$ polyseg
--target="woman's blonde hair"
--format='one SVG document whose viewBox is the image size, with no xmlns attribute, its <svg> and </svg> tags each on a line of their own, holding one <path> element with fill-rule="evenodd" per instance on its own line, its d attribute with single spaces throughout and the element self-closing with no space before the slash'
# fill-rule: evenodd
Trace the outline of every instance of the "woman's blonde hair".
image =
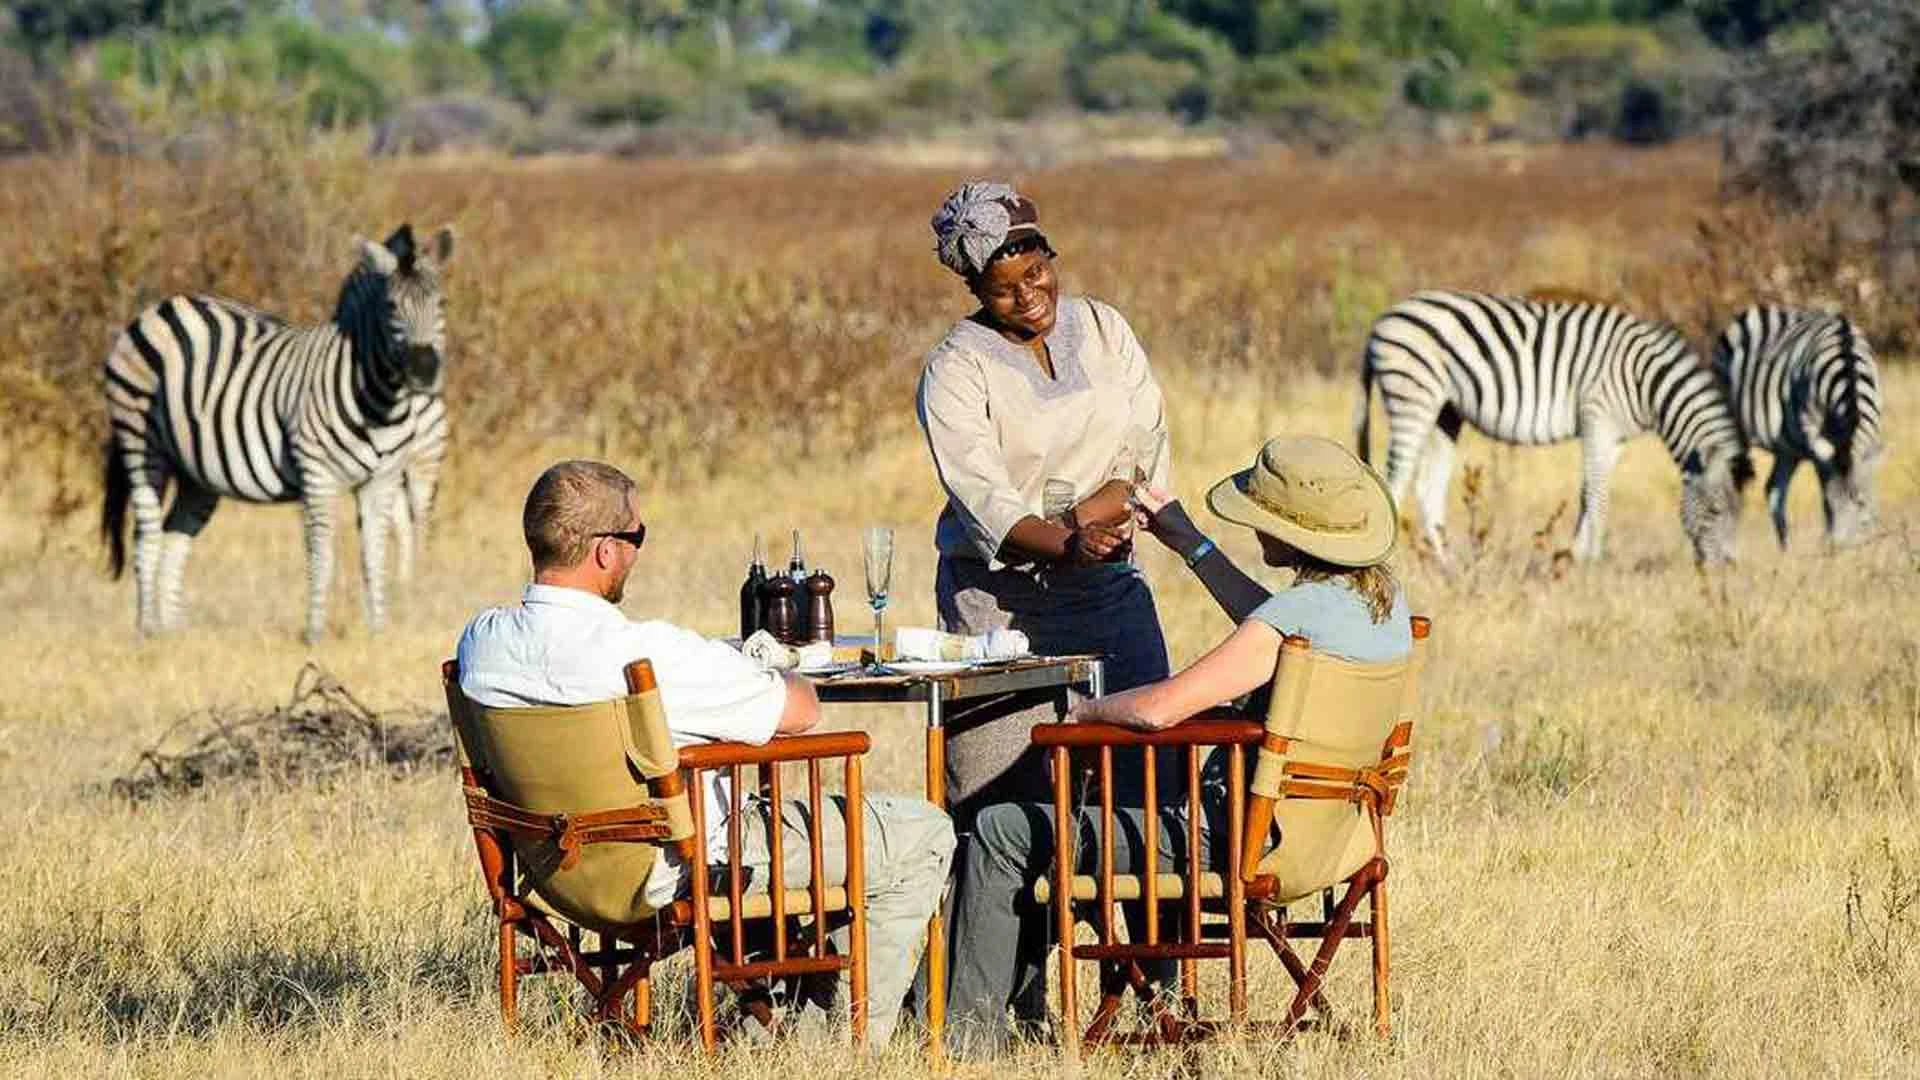
<svg viewBox="0 0 1920 1080">
<path fill-rule="evenodd" d="M 1399 583 L 1385 562 L 1363 567 L 1347 567 L 1325 562 L 1297 549 L 1290 549 L 1288 563 L 1296 572 L 1296 582 L 1341 581 L 1359 595 L 1365 603 L 1373 622 L 1377 624 L 1386 622 L 1391 614 Z"/>
</svg>

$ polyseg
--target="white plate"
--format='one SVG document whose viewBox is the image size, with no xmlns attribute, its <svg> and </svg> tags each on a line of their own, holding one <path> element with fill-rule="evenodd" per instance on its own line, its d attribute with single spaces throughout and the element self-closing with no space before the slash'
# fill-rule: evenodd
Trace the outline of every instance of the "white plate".
<svg viewBox="0 0 1920 1080">
<path fill-rule="evenodd" d="M 959 660 L 895 660 L 884 665 L 890 670 L 906 674 L 921 674 L 944 673 L 962 670 L 975 666 L 975 661 Z"/>
</svg>

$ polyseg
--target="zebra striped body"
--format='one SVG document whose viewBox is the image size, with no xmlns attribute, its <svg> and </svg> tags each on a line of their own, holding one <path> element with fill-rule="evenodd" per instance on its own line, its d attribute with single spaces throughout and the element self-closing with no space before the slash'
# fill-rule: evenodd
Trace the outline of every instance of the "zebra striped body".
<svg viewBox="0 0 1920 1080">
<path fill-rule="evenodd" d="M 1418 474 L 1422 516 L 1428 540 L 1444 554 L 1443 524 L 1455 442 L 1464 423 L 1502 442 L 1538 446 L 1580 438 L 1584 451 L 1581 504 L 1573 551 L 1576 558 L 1593 559 L 1603 552 L 1608 481 L 1625 439 L 1648 429 L 1659 434 L 1683 475 L 1682 523 L 1701 561 L 1731 559 L 1740 487 L 1751 474 L 1738 426 L 1718 383 L 1680 333 L 1603 303 L 1428 290 L 1402 301 L 1376 320 L 1365 347 L 1356 428 L 1362 459 L 1369 455 L 1369 411 L 1372 386 L 1378 382 L 1390 430 L 1385 478 L 1398 505 Z"/>
<path fill-rule="evenodd" d="M 107 496 L 102 522 L 116 577 L 125 563 L 124 517 L 132 511 L 139 626 L 148 633 L 178 624 L 185 563 L 192 539 L 204 528 L 222 496 L 262 503 L 300 501 L 304 512 L 309 587 L 306 638 L 315 641 L 324 628 L 332 564 L 333 503 L 344 490 L 356 493 L 370 625 L 379 630 L 385 620 L 384 565 L 386 529 L 397 521 L 403 486 L 410 495 L 402 559 L 410 561 L 413 533 L 424 525 L 445 437 L 442 359 L 444 336 L 437 268 L 452 253 L 452 234 L 442 229 L 434 253 L 416 252 L 410 228 L 403 226 L 383 245 L 363 242 L 361 261 L 343 284 L 332 322 L 298 327 L 239 303 L 207 296 L 173 296 L 140 312 L 117 340 L 104 365 L 111 431 L 106 450 Z M 176 493 L 162 516 L 162 497 L 170 485 Z"/>
<path fill-rule="evenodd" d="M 1876 521 L 1872 480 L 1882 453 L 1880 378 L 1871 344 L 1850 321 L 1838 315 L 1772 306 L 1755 306 L 1738 315 L 1717 340 L 1713 367 L 1725 383 L 1748 441 L 1772 454 L 1775 462 L 1767 483 L 1768 504 L 1781 547 L 1787 544 L 1786 498 L 1792 475 L 1802 462 L 1812 461 L 1821 484 L 1828 540 L 1841 545 L 1856 542 Z"/>
</svg>

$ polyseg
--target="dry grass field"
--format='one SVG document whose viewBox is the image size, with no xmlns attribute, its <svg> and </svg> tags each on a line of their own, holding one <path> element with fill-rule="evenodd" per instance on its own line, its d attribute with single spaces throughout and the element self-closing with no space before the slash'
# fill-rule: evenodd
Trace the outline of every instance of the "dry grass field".
<svg viewBox="0 0 1920 1080">
<path fill-rule="evenodd" d="M 103 790 L 186 713 L 275 706 L 311 658 L 374 708 L 440 709 L 436 667 L 475 608 L 512 599 L 524 578 L 518 503 L 537 470 L 561 455 L 606 456 L 642 478 L 650 535 L 625 608 L 722 633 L 753 531 L 804 530 L 810 556 L 843 582 L 842 622 L 859 626 L 857 530 L 881 522 L 900 530 L 896 621 L 930 625 L 936 490 L 910 414 L 918 356 L 963 309 L 963 292 L 931 259 L 925 218 L 956 174 L 881 166 L 452 162 L 381 166 L 326 149 L 291 162 L 260 151 L 230 170 L 73 160 L 0 164 L 0 336 L 6 516 L 0 522 L 0 815 L 0 1074 L 24 1076 L 896 1076 L 923 1070 L 904 1044 L 867 1061 L 804 1042 L 705 1061 L 676 1036 L 642 1050 L 604 1050 L 547 991 L 525 993 L 523 1037 L 504 1041 L 494 1010 L 488 918 L 450 775 L 359 772 L 323 786 L 232 785 L 129 807 Z M 1793 550 L 1778 553 L 1752 491 L 1736 568 L 1702 578 L 1683 551 L 1676 474 L 1655 441 L 1633 443 L 1616 480 L 1610 559 L 1600 566 L 1556 567 L 1569 535 L 1578 453 L 1464 442 L 1453 533 L 1467 539 L 1455 574 L 1407 552 L 1399 567 L 1437 627 L 1409 796 L 1393 821 L 1396 1038 L 1211 1047 L 1192 1057 L 1105 1057 L 1088 1070 L 1133 1075 L 1433 1076 L 1913 1075 L 1920 1062 L 1920 444 L 1902 425 L 1920 412 L 1920 377 L 1898 358 L 1887 363 L 1893 449 L 1881 485 L 1885 534 L 1860 549 L 1824 554 L 1810 476 L 1795 494 Z M 1583 288 L 1681 318 L 1725 314 L 1734 298 L 1703 294 L 1690 237 L 1714 186 L 1710 154 L 1574 148 L 1314 161 L 1117 162 L 1020 175 L 1039 200 L 1068 285 L 1117 302 L 1153 353 L 1171 403 L 1177 489 L 1191 500 L 1280 430 L 1348 436 L 1358 347 L 1370 316 L 1417 285 Z M 348 535 L 331 636 L 310 651 L 298 643 L 304 585 L 296 512 L 225 504 L 188 570 L 189 630 L 161 640 L 134 637 L 132 584 L 105 580 L 97 541 L 98 358 L 137 302 L 178 286 L 211 287 L 307 318 L 330 305 L 352 231 L 383 233 L 401 217 L 462 230 L 449 282 L 455 443 L 428 553 L 383 637 L 366 634 Z M 1228 628 L 1177 561 L 1146 553 L 1176 662 L 1192 658 Z M 835 715 L 876 734 L 873 787 L 919 790 L 919 732 L 912 714 L 878 706 Z M 1359 950 L 1336 966 L 1335 998 L 1365 1016 Z M 1037 1048 L 994 1075 L 1055 1075 L 1060 1063 Z M 1255 546 L 1222 527 L 1222 544 L 1250 567 Z M 1285 976 L 1260 961 L 1255 988 L 1277 991 Z"/>
</svg>

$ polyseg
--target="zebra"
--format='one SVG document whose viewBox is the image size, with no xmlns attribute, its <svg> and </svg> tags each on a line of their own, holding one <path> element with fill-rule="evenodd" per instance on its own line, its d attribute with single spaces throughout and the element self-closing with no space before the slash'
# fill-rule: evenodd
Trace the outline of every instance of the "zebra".
<svg viewBox="0 0 1920 1080">
<path fill-rule="evenodd" d="M 1390 427 L 1385 479 L 1398 506 L 1418 473 L 1418 496 L 1426 537 L 1444 560 L 1444 513 L 1457 438 L 1463 422 L 1504 443 L 1542 445 L 1580 438 L 1584 453 L 1583 479 L 1573 550 L 1575 559 L 1592 560 L 1603 554 L 1609 479 L 1626 438 L 1648 429 L 1658 432 L 1682 474 L 1682 525 L 1700 563 L 1732 560 L 1741 490 L 1753 475 L 1746 446 L 1721 386 L 1682 333 L 1607 304 L 1555 296 L 1542 299 L 1455 291 L 1423 291 L 1396 304 L 1374 322 L 1364 348 L 1359 406 L 1354 420 L 1359 455 L 1369 458 L 1371 389 L 1377 380 Z"/>
<path fill-rule="evenodd" d="M 445 456 L 448 434 L 444 399 L 437 396 L 415 415 L 416 433 L 409 443 L 409 451 L 400 469 L 402 480 L 393 493 L 388 524 L 395 539 L 395 581 L 403 585 L 411 581 L 416 549 L 424 549 L 428 522 L 437 488 L 439 471 Z"/>
<path fill-rule="evenodd" d="M 1812 461 L 1820 483 L 1828 542 L 1839 547 L 1859 542 L 1877 522 L 1872 480 L 1886 448 L 1881 433 L 1880 381 L 1872 345 L 1853 323 L 1840 315 L 1761 304 L 1741 312 L 1718 338 L 1712 365 L 1726 386 L 1748 442 L 1773 454 L 1773 466 L 1766 483 L 1767 501 L 1780 547 L 1787 547 L 1786 498 L 1792 475 L 1803 461 Z"/>
<path fill-rule="evenodd" d="M 131 509 L 139 629 L 149 635 L 179 625 L 185 563 L 191 542 L 208 523 L 221 495 L 262 503 L 296 501 L 302 504 L 308 574 L 307 643 L 322 636 L 333 564 L 334 500 L 344 488 L 356 495 L 369 626 L 377 632 L 385 623 L 385 532 L 395 522 L 404 486 L 410 531 L 424 526 L 444 439 L 444 323 L 440 274 L 455 248 L 452 229 L 443 227 L 423 250 L 406 223 L 381 243 L 356 238 L 357 263 L 342 283 L 333 318 L 317 325 L 297 326 L 242 304 L 209 295 L 175 295 L 143 309 L 116 340 L 104 363 L 110 433 L 106 445 L 102 529 L 113 577 L 121 576 L 126 562 L 125 518 Z M 401 539 L 402 564 L 411 564 L 412 535 Z M 175 493 L 163 519 L 162 498 L 170 483 Z"/>
</svg>

